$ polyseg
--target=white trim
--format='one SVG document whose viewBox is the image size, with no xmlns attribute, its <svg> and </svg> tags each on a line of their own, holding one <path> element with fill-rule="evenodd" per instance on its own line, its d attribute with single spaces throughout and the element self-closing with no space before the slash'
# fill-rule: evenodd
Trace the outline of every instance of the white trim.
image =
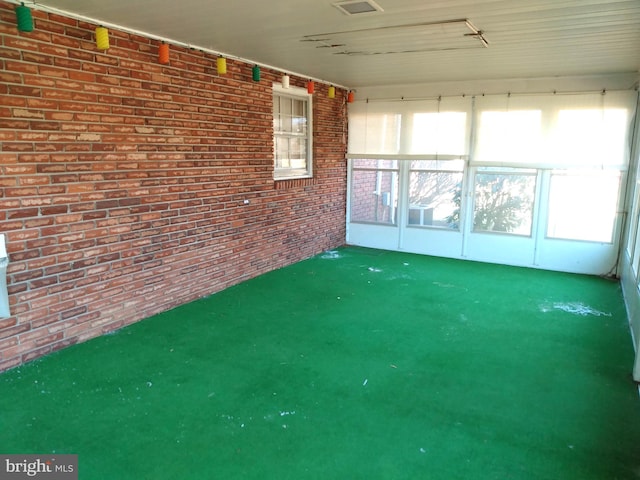
<svg viewBox="0 0 640 480">
<path fill-rule="evenodd" d="M 346 156 L 347 159 L 363 159 L 370 160 L 368 159 L 383 160 L 439 160 L 443 161 L 462 160 L 468 160 L 470 156 L 465 154 L 461 155 L 428 154 L 396 154 L 354 153 L 348 153 Z"/>
</svg>

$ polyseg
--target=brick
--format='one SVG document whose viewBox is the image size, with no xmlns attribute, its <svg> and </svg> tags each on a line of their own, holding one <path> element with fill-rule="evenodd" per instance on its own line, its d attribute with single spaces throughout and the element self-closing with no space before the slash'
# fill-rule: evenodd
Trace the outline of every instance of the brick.
<svg viewBox="0 0 640 480">
<path fill-rule="evenodd" d="M 52 346 L 45 346 L 31 351 L 22 355 L 21 358 L 22 363 L 26 363 L 30 361 L 52 352 Z"/>
<path fill-rule="evenodd" d="M 6 36 L 4 40 L 4 46 L 7 47 L 14 48 L 19 50 L 36 51 L 38 50 L 38 43 L 34 41 L 29 40 L 23 37 L 16 37 Z"/>
<path fill-rule="evenodd" d="M 0 119 L 0 128 L 4 128 L 13 130 L 20 129 L 29 129 L 29 121 L 24 120 L 6 119 Z"/>
<path fill-rule="evenodd" d="M 37 289 L 51 286 L 57 284 L 59 280 L 57 276 L 53 275 L 52 276 L 41 278 L 36 279 L 29 282 L 29 286 L 33 289 Z"/>
<path fill-rule="evenodd" d="M 0 338 L 16 337 L 20 334 L 25 332 L 29 330 L 30 326 L 27 324 L 22 323 L 0 330 Z"/>
<path fill-rule="evenodd" d="M 40 88 L 28 87 L 9 85 L 9 94 L 16 96 L 24 96 L 39 97 L 43 94 Z"/>
<path fill-rule="evenodd" d="M 80 306 L 72 309 L 66 310 L 62 312 L 61 312 L 60 316 L 63 320 L 78 316 L 88 311 L 86 306 Z"/>
<path fill-rule="evenodd" d="M 24 52 L 22 56 L 22 60 L 28 62 L 32 63 L 36 63 L 46 65 L 51 65 L 53 62 L 52 58 L 48 55 L 43 55 L 38 53 L 28 52 Z"/>
<path fill-rule="evenodd" d="M 31 208 L 29 209 L 24 209 L 12 211 L 9 212 L 8 217 L 10 219 L 25 218 L 37 216 L 39 213 L 39 209 L 37 208 Z"/>
<path fill-rule="evenodd" d="M 12 327 L 16 325 L 18 321 L 14 318 L 8 318 L 6 319 L 0 320 L 0 331 L 6 328 Z"/>
<path fill-rule="evenodd" d="M 50 218 L 39 218 L 35 219 L 27 219 L 24 223 L 24 227 L 27 228 L 32 228 L 43 227 L 53 225 L 54 221 Z"/>
<path fill-rule="evenodd" d="M 4 83 L 12 83 L 21 84 L 22 82 L 22 75 L 20 74 L 9 72 L 0 72 L 0 81 Z"/>
<path fill-rule="evenodd" d="M 2 361 L 0 361 L 0 372 L 4 372 L 16 367 L 22 364 L 23 362 L 21 357 L 8 358 L 7 360 L 4 360 L 4 355 Z"/>
<path fill-rule="evenodd" d="M 47 43 L 48 44 L 41 44 L 38 46 L 39 52 L 50 56 L 57 57 L 66 57 L 68 54 L 68 49 Z M 44 22 L 40 19 L 38 22 L 38 28 L 40 29 L 44 27 L 49 32 L 63 33 L 63 28 L 57 28 L 56 25 L 49 22 Z M 54 61 L 61 60 L 58 58 L 54 58 Z"/>
<path fill-rule="evenodd" d="M 40 214 L 44 216 L 65 214 L 68 212 L 69 206 L 67 205 L 56 205 L 58 206 L 42 207 L 40 209 Z"/>
<path fill-rule="evenodd" d="M 46 142 L 49 138 L 49 134 L 45 133 L 37 132 L 17 132 L 17 139 L 23 142 Z M 42 118 L 44 118 L 44 113 L 42 113 Z M 15 113 L 15 108 L 14 111 Z M 45 158 L 47 157 L 42 157 Z"/>
</svg>

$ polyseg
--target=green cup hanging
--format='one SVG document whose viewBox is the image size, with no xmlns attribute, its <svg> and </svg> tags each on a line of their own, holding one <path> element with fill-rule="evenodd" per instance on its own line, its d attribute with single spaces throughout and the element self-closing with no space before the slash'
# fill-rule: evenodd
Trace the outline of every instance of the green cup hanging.
<svg viewBox="0 0 640 480">
<path fill-rule="evenodd" d="M 253 81 L 258 82 L 260 81 L 260 76 L 261 72 L 260 71 L 260 67 L 257 65 L 255 65 L 252 69 L 252 77 Z"/>
<path fill-rule="evenodd" d="M 22 3 L 21 5 L 15 7 L 15 11 L 17 19 L 17 27 L 19 31 L 24 32 L 31 32 L 34 28 L 32 15 L 31 10 Z"/>
</svg>

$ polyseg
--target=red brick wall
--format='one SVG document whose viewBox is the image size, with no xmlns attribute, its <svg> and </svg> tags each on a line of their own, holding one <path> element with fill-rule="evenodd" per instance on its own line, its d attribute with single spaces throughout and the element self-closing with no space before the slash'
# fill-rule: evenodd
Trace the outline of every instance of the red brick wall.
<svg viewBox="0 0 640 480">
<path fill-rule="evenodd" d="M 0 371 L 123 326 L 344 243 L 346 180 L 346 127 L 345 92 L 338 91 L 335 99 L 327 98 L 327 85 L 318 85 L 314 97 L 314 178 L 310 180 L 273 182 L 272 83 L 280 80 L 280 73 L 263 69 L 260 83 L 252 82 L 250 65 L 228 58 L 228 75 L 217 76 L 214 55 L 172 45 L 170 65 L 164 67 L 157 62 L 158 41 L 110 29 L 111 48 L 105 53 L 95 50 L 94 25 L 32 9 L 36 29 L 30 33 L 17 32 L 13 4 L 0 3 L 0 229 L 7 236 L 10 261 L 7 278 L 13 317 L 0 320 Z M 303 86 L 305 79 L 291 77 L 291 85 Z"/>
</svg>

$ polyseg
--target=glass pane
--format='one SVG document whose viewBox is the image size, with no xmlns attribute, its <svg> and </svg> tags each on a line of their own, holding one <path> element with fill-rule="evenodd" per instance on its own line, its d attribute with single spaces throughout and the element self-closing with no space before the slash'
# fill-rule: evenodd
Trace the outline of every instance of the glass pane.
<svg viewBox="0 0 640 480">
<path fill-rule="evenodd" d="M 280 97 L 274 95 L 273 100 L 273 126 L 274 132 L 276 132 L 281 131 L 280 108 Z"/>
<path fill-rule="evenodd" d="M 600 171 L 598 175 L 569 175 L 555 174 L 551 175 L 547 237 L 610 243 L 612 239 L 613 231 L 616 215 L 620 181 L 620 175 L 617 171 L 606 174 Z"/>
<path fill-rule="evenodd" d="M 557 161 L 566 164 L 574 164 L 578 166 L 593 165 L 619 165 L 624 163 L 625 144 L 627 124 L 627 109 L 575 109 L 573 110 L 561 110 L 558 115 L 557 125 L 553 132 L 552 143 L 553 152 L 558 156 Z"/>
<path fill-rule="evenodd" d="M 466 153 L 467 146 L 466 131 L 466 112 L 437 112 L 435 113 L 416 113 L 413 117 L 413 128 L 410 153 L 415 154 L 441 154 L 462 155 Z"/>
<path fill-rule="evenodd" d="M 636 237 L 638 229 L 638 213 L 640 195 L 640 191 L 638 189 L 638 184 L 636 181 L 633 193 L 634 200 L 630 206 L 631 210 L 631 214 L 628 218 L 629 222 L 628 234 L 626 238 L 626 252 L 630 258 L 635 258 L 635 253 L 634 255 L 636 245 L 637 237 Z"/>
<path fill-rule="evenodd" d="M 306 102 L 302 100 L 291 99 L 292 111 L 292 127 L 291 132 L 301 134 L 306 134 Z"/>
<path fill-rule="evenodd" d="M 359 115 L 349 115 L 349 144 L 348 149 L 349 153 L 364 154 L 398 154 L 400 146 L 400 132 L 401 116 L 398 114 L 361 114 Z"/>
<path fill-rule="evenodd" d="M 292 101 L 294 100 L 285 97 L 281 97 L 280 101 L 281 105 L 281 111 L 280 115 L 281 129 L 282 132 L 292 132 Z"/>
<path fill-rule="evenodd" d="M 275 137 L 274 141 L 275 149 L 274 155 L 275 157 L 275 168 L 287 168 L 290 166 L 289 161 L 289 139 L 285 137 Z"/>
<path fill-rule="evenodd" d="M 639 226 L 640 219 L 637 213 L 640 207 L 640 185 L 637 181 L 635 185 L 633 207 L 631 217 L 628 217 L 630 223 L 627 252 L 632 260 L 633 271 L 638 279 L 638 267 L 640 263 L 640 224 Z"/>
<path fill-rule="evenodd" d="M 474 231 L 509 233 L 519 235 L 531 235 L 531 229 L 536 177 L 532 175 L 478 173 L 475 177 L 474 194 Z"/>
<path fill-rule="evenodd" d="M 640 263 L 640 228 L 637 224 L 639 221 L 638 215 L 634 216 L 632 221 L 636 224 L 636 234 L 633 239 L 634 243 L 634 250 L 632 260 L 633 270 L 637 279 L 639 275 Z"/>
<path fill-rule="evenodd" d="M 297 117 L 297 116 L 292 118 L 292 132 L 298 134 L 306 134 L 306 117 Z"/>
<path fill-rule="evenodd" d="M 352 176 L 351 201 L 351 221 L 388 224 L 395 224 L 396 219 L 398 180 L 398 173 L 391 171 L 362 171 L 354 170 Z"/>
<path fill-rule="evenodd" d="M 298 100 L 294 99 L 293 102 L 293 115 L 298 117 L 302 116 L 306 116 L 305 108 L 305 104 L 306 102 L 302 100 Z"/>
<path fill-rule="evenodd" d="M 476 149 L 475 161 L 485 161 L 514 163 L 533 162 L 540 161 L 539 149 L 542 144 L 542 112 L 538 110 L 517 110 L 513 111 L 485 111 L 481 113 L 479 130 Z"/>
<path fill-rule="evenodd" d="M 436 172 L 411 172 L 410 179 L 410 190 L 408 220 L 408 225 L 425 226 L 454 229 L 459 229 L 461 197 L 462 173 Z"/>
<path fill-rule="evenodd" d="M 369 159 L 353 159 L 353 167 L 356 168 L 386 169 L 398 169 L 398 160 Z"/>
<path fill-rule="evenodd" d="M 290 164 L 291 168 L 306 168 L 306 140 L 302 138 L 290 138 Z"/>
</svg>

